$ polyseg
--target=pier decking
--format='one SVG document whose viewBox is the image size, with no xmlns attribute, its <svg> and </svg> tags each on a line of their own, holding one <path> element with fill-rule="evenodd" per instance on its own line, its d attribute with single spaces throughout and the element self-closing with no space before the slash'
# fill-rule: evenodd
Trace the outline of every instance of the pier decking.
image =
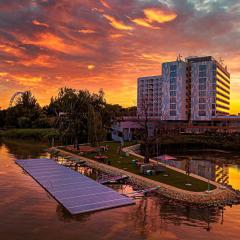
<svg viewBox="0 0 240 240">
<path fill-rule="evenodd" d="M 16 163 L 21 167 L 31 176 L 44 188 L 61 204 L 72 214 L 76 214 L 111 208 L 118 207 L 126 205 L 134 204 L 133 200 L 127 197 L 121 195 L 110 188 L 102 185 L 91 179 L 81 174 L 61 165 L 50 159 L 43 158 L 41 159 L 36 159 L 16 160 Z"/>
</svg>

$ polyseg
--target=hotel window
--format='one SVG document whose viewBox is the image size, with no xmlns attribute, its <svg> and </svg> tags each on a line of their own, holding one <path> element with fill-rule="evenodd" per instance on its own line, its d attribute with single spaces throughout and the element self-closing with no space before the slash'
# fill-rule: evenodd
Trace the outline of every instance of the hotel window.
<svg viewBox="0 0 240 240">
<path fill-rule="evenodd" d="M 199 84 L 206 84 L 206 78 L 199 78 Z"/>
<path fill-rule="evenodd" d="M 199 111 L 199 116 L 206 116 L 206 111 Z"/>
<path fill-rule="evenodd" d="M 206 65 L 199 65 L 199 70 L 200 72 L 205 71 L 206 71 Z"/>
<path fill-rule="evenodd" d="M 206 103 L 206 99 L 204 98 L 199 98 L 199 103 Z"/>
<path fill-rule="evenodd" d="M 199 77 L 206 77 L 206 72 L 199 72 Z"/>
<path fill-rule="evenodd" d="M 206 108 L 206 104 L 199 104 L 199 110 L 205 110 Z"/>
<path fill-rule="evenodd" d="M 170 104 L 170 109 L 176 109 L 176 104 Z"/>
<path fill-rule="evenodd" d="M 206 85 L 205 84 L 203 85 L 199 85 L 199 90 L 201 91 L 202 90 L 206 90 Z"/>
<path fill-rule="evenodd" d="M 177 70 L 177 65 L 171 65 L 170 67 L 170 71 L 173 72 Z"/>
<path fill-rule="evenodd" d="M 170 84 L 176 84 L 176 78 L 170 78 Z"/>
<path fill-rule="evenodd" d="M 170 91 L 170 96 L 176 96 L 176 91 Z"/>
<path fill-rule="evenodd" d="M 176 111 L 170 111 L 170 116 L 176 116 Z"/>
<path fill-rule="evenodd" d="M 176 103 L 176 98 L 170 98 L 170 103 Z"/>
<path fill-rule="evenodd" d="M 170 90 L 176 90 L 176 85 L 170 85 Z"/>
<path fill-rule="evenodd" d="M 170 77 L 173 78 L 171 77 L 176 77 L 176 72 L 170 72 Z"/>
<path fill-rule="evenodd" d="M 199 96 L 206 96 L 206 91 L 200 91 L 199 94 Z"/>
</svg>

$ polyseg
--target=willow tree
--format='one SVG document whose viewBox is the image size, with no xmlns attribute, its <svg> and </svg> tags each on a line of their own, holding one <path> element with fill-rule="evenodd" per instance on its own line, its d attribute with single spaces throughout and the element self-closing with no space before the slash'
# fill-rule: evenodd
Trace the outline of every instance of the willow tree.
<svg viewBox="0 0 240 240">
<path fill-rule="evenodd" d="M 90 104 L 88 107 L 88 142 L 92 144 L 91 145 L 95 146 L 99 146 L 100 142 L 104 140 L 106 134 L 103 126 L 102 119 L 100 112 L 96 111 L 92 105 Z"/>
<path fill-rule="evenodd" d="M 60 111 L 59 112 L 59 124 L 62 128 L 61 131 L 66 135 L 71 136 L 75 147 L 79 150 L 79 142 L 81 141 L 83 142 L 88 140 L 89 126 L 89 122 L 88 117 L 92 118 L 91 122 L 95 131 L 91 130 L 90 133 L 94 132 L 99 139 L 101 139 L 101 135 L 98 129 L 102 129 L 101 125 L 102 123 L 100 115 L 100 111 L 104 105 L 103 92 L 99 92 L 99 94 L 92 94 L 86 90 L 80 90 L 78 91 L 74 89 L 68 88 L 60 89 L 58 96 L 55 100 L 58 103 Z M 89 113 L 91 106 L 92 106 L 94 114 Z M 94 117 L 91 116 L 94 115 Z"/>
</svg>

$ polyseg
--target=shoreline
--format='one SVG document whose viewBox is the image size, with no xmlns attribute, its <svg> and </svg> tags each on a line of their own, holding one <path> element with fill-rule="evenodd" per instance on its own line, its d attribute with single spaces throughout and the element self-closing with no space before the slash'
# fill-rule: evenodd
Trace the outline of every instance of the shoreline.
<svg viewBox="0 0 240 240">
<path fill-rule="evenodd" d="M 56 147 L 48 149 L 48 151 L 53 154 L 57 154 L 61 156 L 66 157 L 66 156 L 85 161 L 87 166 L 91 167 L 109 174 L 116 175 L 125 175 L 129 177 L 131 181 L 140 186 L 145 187 L 160 187 L 156 192 L 169 199 L 175 200 L 175 201 L 187 204 L 202 206 L 230 205 L 239 203 L 240 199 L 237 193 L 227 188 L 225 189 L 221 188 L 220 184 L 215 182 L 211 183 L 217 188 L 208 192 L 194 192 L 185 190 L 163 183 L 132 173 L 125 170 L 114 167 L 113 166 L 97 162 L 97 161 L 72 153 L 63 150 Z"/>
</svg>

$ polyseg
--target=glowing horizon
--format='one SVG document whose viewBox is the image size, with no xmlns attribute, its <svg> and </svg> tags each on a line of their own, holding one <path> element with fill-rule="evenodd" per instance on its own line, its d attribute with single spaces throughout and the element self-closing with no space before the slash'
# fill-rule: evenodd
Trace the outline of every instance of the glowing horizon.
<svg viewBox="0 0 240 240">
<path fill-rule="evenodd" d="M 223 58 L 231 75 L 231 113 L 240 113 L 240 48 L 238 40 L 240 36 L 240 3 L 236 0 L 230 1 L 224 0 L 212 2 L 208 1 L 150 0 L 122 0 L 120 5 L 117 0 L 76 0 L 72 1 L 62 0 L 35 0 L 11 1 L 3 0 L 0 4 L 0 80 L 1 84 L 0 93 L 0 107 L 7 108 L 11 97 L 17 91 L 31 90 L 42 106 L 48 104 L 52 96 L 56 96 L 58 89 L 65 86 L 80 89 L 87 89 L 92 92 L 96 92 L 102 88 L 106 94 L 106 98 L 109 103 L 119 104 L 123 106 L 131 106 L 136 105 L 137 87 L 137 78 L 142 76 L 155 75 L 161 75 L 161 63 L 168 61 L 174 61 L 179 53 L 185 57 L 190 56 L 212 56 L 217 59 Z"/>
</svg>

